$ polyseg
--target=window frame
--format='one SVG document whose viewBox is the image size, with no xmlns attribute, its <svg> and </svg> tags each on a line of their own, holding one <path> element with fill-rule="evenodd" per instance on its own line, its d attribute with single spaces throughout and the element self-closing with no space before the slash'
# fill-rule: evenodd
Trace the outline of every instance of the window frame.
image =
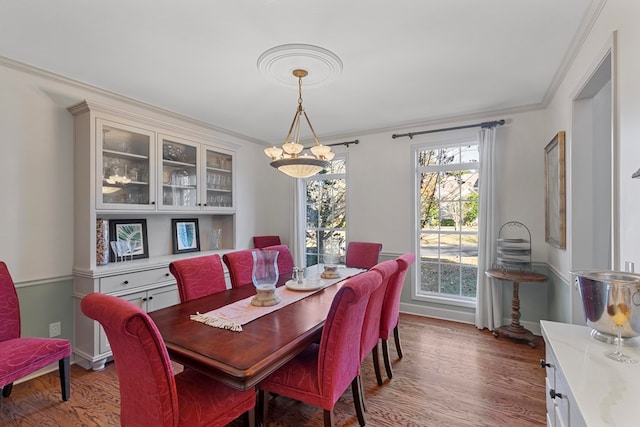
<svg viewBox="0 0 640 427">
<path fill-rule="evenodd" d="M 317 174 L 307 178 L 302 179 L 303 182 L 302 195 L 300 202 L 300 207 L 304 215 L 304 221 L 302 233 L 302 236 L 304 244 L 304 259 L 306 264 L 308 256 L 313 254 L 308 253 L 306 245 L 307 225 L 308 224 L 306 199 L 307 183 L 313 181 L 337 179 L 344 179 L 345 183 L 345 207 L 346 223 L 344 228 L 334 229 L 344 233 L 345 239 L 345 247 L 348 240 L 349 208 L 348 199 L 349 201 L 349 181 L 348 176 L 349 166 L 349 162 L 347 153 L 339 153 L 341 154 L 336 154 L 332 162 L 340 160 L 344 161 L 345 165 L 345 173 L 335 173 Z M 344 262 L 344 256 L 346 249 L 341 254 L 341 262 Z M 321 262 L 319 258 L 317 262 Z"/>
<path fill-rule="evenodd" d="M 411 166 L 413 173 L 413 223 L 412 227 L 413 235 L 413 245 L 417 260 L 412 267 L 413 271 L 413 282 L 411 288 L 411 299 L 418 301 L 468 308 L 476 308 L 476 297 L 458 297 L 446 294 L 437 294 L 426 295 L 420 292 L 420 287 L 422 278 L 421 264 L 421 249 L 420 236 L 423 232 L 420 227 L 421 211 L 420 187 L 422 170 L 418 163 L 418 152 L 426 150 L 448 148 L 479 144 L 478 131 L 462 130 L 435 135 L 431 135 L 424 141 L 412 144 L 411 157 Z M 480 164 L 479 159 L 477 168 L 480 174 Z"/>
</svg>

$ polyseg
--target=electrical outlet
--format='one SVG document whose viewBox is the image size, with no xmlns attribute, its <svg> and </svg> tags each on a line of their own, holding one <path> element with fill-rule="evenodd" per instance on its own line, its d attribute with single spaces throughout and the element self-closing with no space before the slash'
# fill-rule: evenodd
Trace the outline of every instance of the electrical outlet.
<svg viewBox="0 0 640 427">
<path fill-rule="evenodd" d="M 61 335 L 61 322 L 57 322 L 49 324 L 49 337 L 56 337 Z"/>
</svg>

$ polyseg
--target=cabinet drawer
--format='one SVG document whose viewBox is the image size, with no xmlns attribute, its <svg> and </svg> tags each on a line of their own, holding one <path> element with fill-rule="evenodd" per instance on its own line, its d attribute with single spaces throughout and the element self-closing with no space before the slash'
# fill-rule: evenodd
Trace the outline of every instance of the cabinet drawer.
<svg viewBox="0 0 640 427">
<path fill-rule="evenodd" d="M 170 273 L 168 267 L 161 268 L 136 272 L 122 274 L 100 278 L 100 293 L 110 293 L 122 291 L 148 285 L 170 281 L 173 277 Z"/>
</svg>

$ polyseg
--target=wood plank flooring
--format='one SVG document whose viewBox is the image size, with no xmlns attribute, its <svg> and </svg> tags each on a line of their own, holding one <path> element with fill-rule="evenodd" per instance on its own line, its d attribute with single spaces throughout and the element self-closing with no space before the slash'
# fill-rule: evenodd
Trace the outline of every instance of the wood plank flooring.
<svg viewBox="0 0 640 427">
<path fill-rule="evenodd" d="M 544 370 L 539 367 L 539 359 L 544 358 L 544 343 L 540 337 L 537 349 L 505 338 L 495 339 L 488 330 L 479 331 L 472 325 L 402 314 L 400 321 L 400 334 L 404 352 L 403 360 L 396 359 L 395 346 L 390 342 L 390 352 L 393 358 L 394 378 L 378 388 L 373 373 L 371 355 L 364 362 L 362 373 L 367 405 L 367 426 L 376 427 L 503 426 L 507 427 L 546 426 L 545 403 Z M 119 393 L 114 363 L 109 363 L 103 371 L 87 371 L 74 364 L 71 371 L 71 400 L 62 403 L 57 371 L 14 386 L 11 396 L 3 399 L 0 415 L 0 426 L 119 426 Z M 270 400 L 270 426 L 279 427 L 322 426 L 322 410 L 279 396 Z M 336 424 L 340 427 L 357 425 L 350 387 L 336 404 Z M 243 426 L 239 419 L 230 425 L 233 427 Z"/>
</svg>

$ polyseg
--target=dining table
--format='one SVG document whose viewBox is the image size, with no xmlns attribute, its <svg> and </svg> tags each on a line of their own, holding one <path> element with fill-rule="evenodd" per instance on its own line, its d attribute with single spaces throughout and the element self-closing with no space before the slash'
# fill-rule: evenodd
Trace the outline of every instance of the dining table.
<svg viewBox="0 0 640 427">
<path fill-rule="evenodd" d="M 339 268 L 340 281 L 319 290 L 311 291 L 301 299 L 281 307 L 243 325 L 240 331 L 218 328 L 191 319 L 193 315 L 212 311 L 251 297 L 256 294 L 256 288 L 251 284 L 229 289 L 148 313 L 156 325 L 166 345 L 170 359 L 190 369 L 194 369 L 238 390 L 246 390 L 255 386 L 263 379 L 293 358 L 311 344 L 319 341 L 324 323 L 334 297 L 346 279 L 353 270 Z M 306 269 L 305 278 L 319 276 L 322 271 L 321 264 Z M 277 286 L 284 286 L 286 282 L 291 280 L 291 273 L 280 275 Z"/>
</svg>

